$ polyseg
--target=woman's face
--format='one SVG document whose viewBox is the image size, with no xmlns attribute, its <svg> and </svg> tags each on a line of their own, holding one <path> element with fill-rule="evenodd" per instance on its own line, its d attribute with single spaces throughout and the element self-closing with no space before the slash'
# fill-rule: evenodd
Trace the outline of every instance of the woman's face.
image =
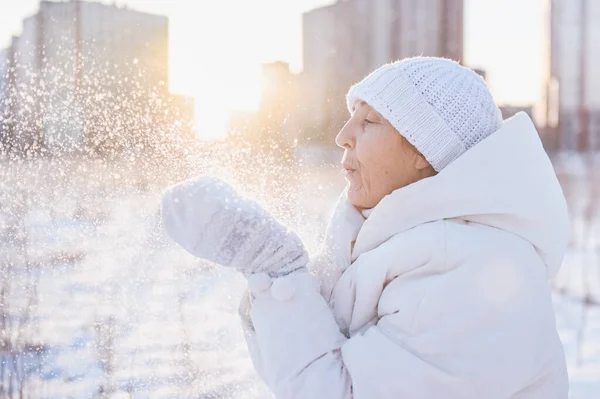
<svg viewBox="0 0 600 399">
<path fill-rule="evenodd" d="M 355 104 L 351 117 L 336 137 L 336 144 L 345 149 L 342 162 L 347 179 L 349 183 L 348 196 L 349 202 L 359 209 L 366 209 L 371 208 L 378 204 L 381 199 L 395 190 L 435 174 L 434 170 L 420 153 L 384 118 L 365 102 L 359 101 Z"/>
</svg>

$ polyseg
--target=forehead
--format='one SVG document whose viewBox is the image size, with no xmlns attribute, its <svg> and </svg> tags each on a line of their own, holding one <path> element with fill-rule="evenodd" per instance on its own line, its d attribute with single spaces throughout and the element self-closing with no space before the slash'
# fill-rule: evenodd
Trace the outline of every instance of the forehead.
<svg viewBox="0 0 600 399">
<path fill-rule="evenodd" d="M 360 111 L 369 112 L 371 111 L 376 112 L 374 108 L 367 103 L 361 100 L 359 100 L 354 104 L 353 108 L 353 112 Z"/>
</svg>

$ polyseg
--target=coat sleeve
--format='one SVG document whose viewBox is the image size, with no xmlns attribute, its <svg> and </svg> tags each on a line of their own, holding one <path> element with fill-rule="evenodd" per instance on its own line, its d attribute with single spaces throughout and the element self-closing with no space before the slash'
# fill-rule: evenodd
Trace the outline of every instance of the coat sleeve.
<svg viewBox="0 0 600 399">
<path fill-rule="evenodd" d="M 310 274 L 302 273 L 288 276 L 275 280 L 271 287 L 256 295 L 250 312 L 256 335 L 256 344 L 260 351 L 262 373 L 278 399 L 307 398 L 352 399 L 425 397 L 466 398 L 472 397 L 467 384 L 436 366 L 425 361 L 396 339 L 385 326 L 387 316 L 361 334 L 357 334 L 349 339 L 342 334 L 327 304 L 319 292 L 318 282 Z"/>
<path fill-rule="evenodd" d="M 267 386 L 272 389 L 268 381 L 268 377 L 264 372 L 262 362 L 262 357 L 258 343 L 255 330 L 250 317 L 251 303 L 250 292 L 248 289 L 242 297 L 239 305 L 238 312 L 241 322 L 242 329 L 250 357 L 254 367 L 258 375 Z"/>
<path fill-rule="evenodd" d="M 274 390 L 269 381 L 269 377 L 264 370 L 261 351 L 258 342 L 256 331 L 250 314 L 252 308 L 251 293 L 249 288 L 243 295 L 240 301 L 238 311 L 244 336 L 253 365 L 257 373 L 264 383 L 272 390 Z M 312 258 L 309 267 L 315 279 L 318 279 L 321 295 L 325 298 L 329 298 L 335 279 L 339 277 L 339 273 L 336 271 L 327 272 L 329 268 L 327 264 L 330 260 L 329 256 L 324 252 Z"/>
</svg>

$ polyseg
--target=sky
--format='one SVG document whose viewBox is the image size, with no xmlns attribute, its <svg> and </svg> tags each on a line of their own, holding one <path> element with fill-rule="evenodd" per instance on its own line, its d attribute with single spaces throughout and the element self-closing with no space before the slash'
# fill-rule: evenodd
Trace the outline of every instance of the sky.
<svg viewBox="0 0 600 399">
<path fill-rule="evenodd" d="M 196 98 L 197 110 L 197 129 L 202 139 L 219 138 L 223 133 L 227 112 L 236 109 L 251 109 L 257 106 L 259 95 L 260 63 L 282 60 L 288 61 L 293 71 L 300 71 L 302 67 L 301 19 L 303 12 L 323 5 L 332 4 L 333 0 L 115 0 L 117 4 L 148 12 L 166 15 L 170 18 L 170 90 L 175 93 L 190 95 Z M 465 0 L 465 44 L 464 65 L 486 69 L 489 84 L 497 103 L 523 104 L 537 102 L 542 94 L 546 63 L 546 12 L 548 0 Z M 0 0 L 0 48 L 8 46 L 11 35 L 20 34 L 22 18 L 36 13 L 39 0 Z"/>
</svg>

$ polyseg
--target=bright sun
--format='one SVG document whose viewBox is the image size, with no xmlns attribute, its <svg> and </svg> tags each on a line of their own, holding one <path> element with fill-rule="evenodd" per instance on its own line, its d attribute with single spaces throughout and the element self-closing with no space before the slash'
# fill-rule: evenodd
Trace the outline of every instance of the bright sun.
<svg viewBox="0 0 600 399">
<path fill-rule="evenodd" d="M 227 2 L 216 2 L 209 15 L 204 12 L 200 2 L 169 10 L 170 24 L 170 87 L 173 92 L 194 96 L 196 103 L 196 128 L 199 138 L 204 140 L 221 139 L 225 136 L 228 117 L 230 112 L 238 110 L 255 110 L 258 106 L 261 88 L 260 71 L 262 63 L 284 58 L 285 54 L 279 55 L 280 48 L 300 50 L 300 44 L 285 34 L 273 34 L 270 14 L 263 12 L 250 2 L 236 1 L 236 12 L 232 13 L 227 8 Z"/>
<path fill-rule="evenodd" d="M 185 40 L 179 41 L 171 40 L 171 88 L 173 92 L 186 94 L 195 98 L 196 106 L 196 129 L 199 138 L 204 140 L 223 139 L 226 134 L 226 125 L 230 112 L 238 110 L 253 110 L 257 108 L 260 95 L 260 64 L 246 65 L 233 64 L 225 62 L 221 65 L 206 63 L 202 58 L 191 52 L 196 45 Z"/>
<path fill-rule="evenodd" d="M 301 61 L 301 14 L 304 10 L 331 0 L 301 0 L 294 2 L 275 0 L 222 0 L 209 2 L 198 0 L 171 0 L 167 1 L 145 0 L 116 0 L 118 4 L 149 12 L 169 16 L 169 48 L 170 92 L 194 97 L 196 102 L 196 128 L 199 138 L 209 140 L 225 138 L 228 113 L 237 110 L 252 110 L 258 107 L 260 96 L 260 68 L 262 63 L 285 60 L 291 63 L 293 69 L 297 69 Z M 115 0 L 100 0 L 106 2 Z"/>
</svg>

